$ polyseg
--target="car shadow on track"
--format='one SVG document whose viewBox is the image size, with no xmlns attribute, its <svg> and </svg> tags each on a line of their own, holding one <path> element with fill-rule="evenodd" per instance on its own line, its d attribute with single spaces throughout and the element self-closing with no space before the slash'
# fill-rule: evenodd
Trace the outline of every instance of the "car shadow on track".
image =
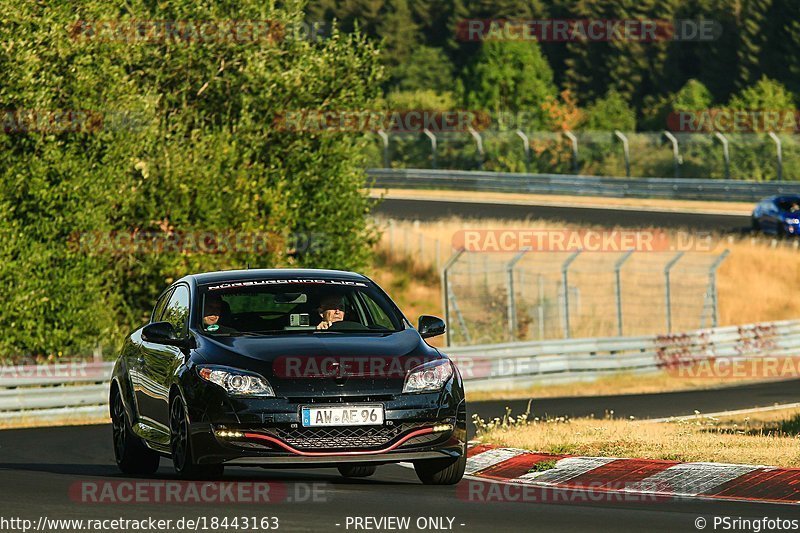
<svg viewBox="0 0 800 533">
<path fill-rule="evenodd" d="M 289 483 L 296 482 L 320 482 L 338 485 L 399 485 L 418 484 L 411 470 L 408 480 L 398 479 L 394 474 L 391 481 L 381 477 L 382 471 L 380 467 L 374 477 L 366 478 L 347 478 L 342 476 L 334 469 L 309 469 L 308 471 L 295 469 L 248 469 L 229 468 L 223 477 L 214 481 L 233 482 L 269 482 L 273 481 Z M 0 479 L 4 471 L 20 471 L 39 472 L 73 476 L 82 476 L 120 480 L 146 480 L 175 481 L 180 479 L 172 472 L 170 467 L 163 465 L 154 475 L 132 477 L 121 473 L 113 463 L 108 465 L 63 463 L 0 463 Z"/>
</svg>

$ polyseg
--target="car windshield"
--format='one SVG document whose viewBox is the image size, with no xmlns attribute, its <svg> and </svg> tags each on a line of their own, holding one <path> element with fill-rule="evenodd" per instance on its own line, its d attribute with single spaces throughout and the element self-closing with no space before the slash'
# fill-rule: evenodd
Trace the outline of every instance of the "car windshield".
<svg viewBox="0 0 800 533">
<path fill-rule="evenodd" d="M 800 211 L 800 197 L 796 198 L 786 198 L 778 202 L 778 206 L 780 210 L 793 213 Z"/>
<path fill-rule="evenodd" d="M 403 329 L 402 317 L 391 302 L 373 285 L 367 282 L 344 280 L 275 280 L 269 279 L 215 284 L 201 287 L 201 311 L 199 328 L 205 333 L 216 336 L 255 334 L 298 333 L 350 333 L 391 332 Z"/>
</svg>

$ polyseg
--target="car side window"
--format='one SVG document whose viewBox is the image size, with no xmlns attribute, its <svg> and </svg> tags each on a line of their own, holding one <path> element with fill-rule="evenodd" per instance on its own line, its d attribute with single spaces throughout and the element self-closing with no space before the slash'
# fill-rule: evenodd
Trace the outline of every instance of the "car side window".
<svg viewBox="0 0 800 533">
<path fill-rule="evenodd" d="M 376 325 L 388 329 L 394 329 L 391 319 L 388 316 L 379 305 L 366 294 L 360 294 L 369 312 L 372 324 L 370 325 Z"/>
<path fill-rule="evenodd" d="M 160 321 L 162 315 L 170 296 L 173 291 L 169 290 L 164 293 L 158 300 L 153 310 L 151 317 L 151 323 Z"/>
<path fill-rule="evenodd" d="M 188 328 L 190 301 L 189 291 L 187 287 L 183 285 L 179 285 L 175 289 L 169 299 L 169 301 L 160 320 L 172 323 L 179 338 L 185 338 L 188 334 Z"/>
</svg>

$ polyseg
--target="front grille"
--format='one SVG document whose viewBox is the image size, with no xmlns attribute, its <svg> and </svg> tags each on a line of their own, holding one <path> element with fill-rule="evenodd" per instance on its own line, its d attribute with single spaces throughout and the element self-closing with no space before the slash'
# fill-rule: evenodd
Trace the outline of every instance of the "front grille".
<svg viewBox="0 0 800 533">
<path fill-rule="evenodd" d="M 365 426 L 281 429 L 277 431 L 279 437 L 288 444 L 298 449 L 309 450 L 362 449 L 378 448 L 386 446 L 406 432 L 421 426 L 414 424 L 401 424 L 393 426 Z"/>
</svg>

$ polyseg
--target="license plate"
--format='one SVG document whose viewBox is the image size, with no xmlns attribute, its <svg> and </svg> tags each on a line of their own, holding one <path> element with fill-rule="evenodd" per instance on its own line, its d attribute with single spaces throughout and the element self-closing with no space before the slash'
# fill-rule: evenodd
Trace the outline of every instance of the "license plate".
<svg viewBox="0 0 800 533">
<path fill-rule="evenodd" d="M 302 427 L 341 426 L 383 425 L 384 420 L 384 410 L 382 405 L 346 405 L 342 406 L 302 407 Z"/>
</svg>

